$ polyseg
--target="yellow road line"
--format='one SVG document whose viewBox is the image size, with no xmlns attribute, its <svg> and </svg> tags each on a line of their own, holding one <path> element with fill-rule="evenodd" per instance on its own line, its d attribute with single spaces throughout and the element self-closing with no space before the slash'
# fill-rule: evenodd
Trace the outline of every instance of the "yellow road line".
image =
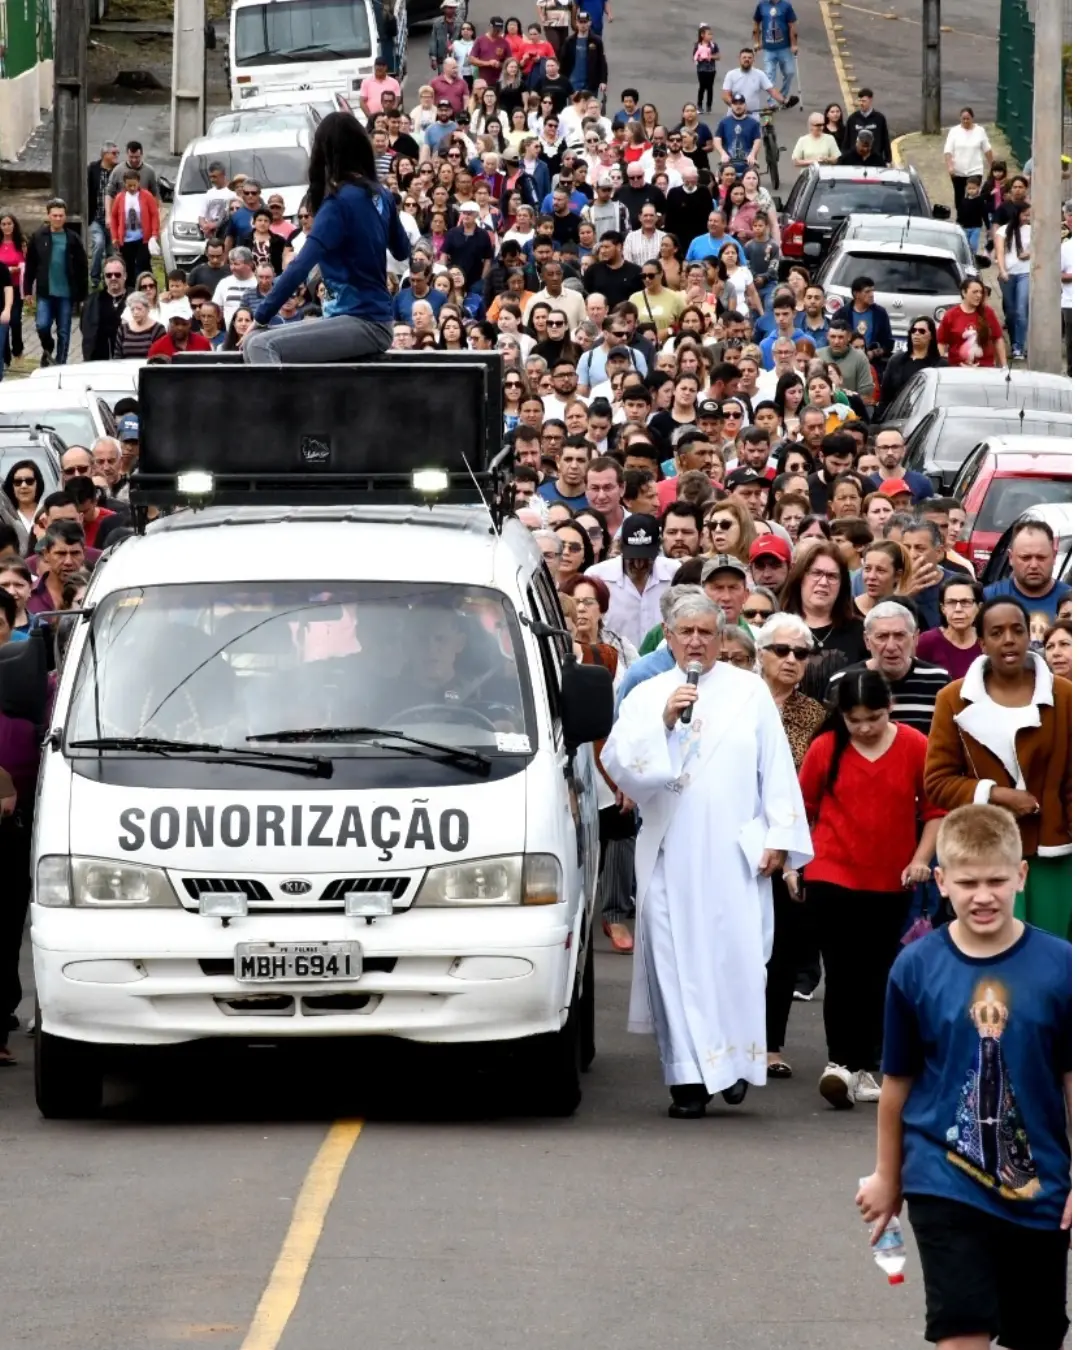
<svg viewBox="0 0 1080 1350">
<path fill-rule="evenodd" d="M 291 1222 L 275 1265 L 240 1350 L 276 1350 L 298 1300 L 331 1204 L 349 1156 L 361 1132 L 363 1121 L 336 1121 L 331 1127 L 308 1171 L 295 1205 Z"/>
<path fill-rule="evenodd" d="M 854 111 L 855 103 L 851 84 L 845 72 L 841 52 L 829 7 L 828 0 L 819 0 L 824 28 L 837 77 L 842 101 L 849 116 Z"/>
<path fill-rule="evenodd" d="M 922 20 L 918 18 L 902 15 L 892 11 L 881 11 L 849 3 L 845 0 L 841 0 L 841 8 L 883 19 L 921 26 Z M 949 26 L 941 26 L 941 32 L 983 40 L 997 42 L 997 35 L 982 33 L 978 33 L 968 30 L 959 29 Z"/>
</svg>

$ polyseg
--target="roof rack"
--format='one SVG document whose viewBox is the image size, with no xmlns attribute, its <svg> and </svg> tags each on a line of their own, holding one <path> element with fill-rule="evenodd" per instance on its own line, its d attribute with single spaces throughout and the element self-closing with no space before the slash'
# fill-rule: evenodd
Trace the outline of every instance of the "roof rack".
<svg viewBox="0 0 1080 1350">
<path fill-rule="evenodd" d="M 486 505 L 497 528 L 512 511 L 511 452 L 502 445 L 502 358 L 497 352 L 417 352 L 401 351 L 350 364 L 251 366 L 237 353 L 187 354 L 166 365 L 149 364 L 139 372 L 140 448 L 138 468 L 131 478 L 130 497 L 137 533 L 145 531 L 149 509 L 234 505 L 455 504 Z"/>
</svg>

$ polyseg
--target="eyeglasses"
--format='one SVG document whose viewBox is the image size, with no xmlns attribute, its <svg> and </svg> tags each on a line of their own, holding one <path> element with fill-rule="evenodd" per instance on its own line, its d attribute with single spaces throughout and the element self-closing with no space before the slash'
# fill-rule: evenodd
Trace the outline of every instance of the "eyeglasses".
<svg viewBox="0 0 1080 1350">
<path fill-rule="evenodd" d="M 785 659 L 789 656 L 793 656 L 798 661 L 806 661 L 812 653 L 810 648 L 804 647 L 798 647 L 783 643 L 767 645 L 764 649 L 772 652 L 781 659 Z"/>
<path fill-rule="evenodd" d="M 553 550 L 549 551 L 543 551 L 542 555 L 545 561 L 546 562 L 557 561 L 560 556 L 558 552 Z"/>
<path fill-rule="evenodd" d="M 599 607 L 599 603 L 595 598 L 596 597 L 575 597 L 574 602 L 576 606 L 589 608 L 594 607 Z"/>
<path fill-rule="evenodd" d="M 942 608 L 973 608 L 976 603 L 973 599 L 946 599 L 942 601 Z M 16 480 L 17 485 L 20 480 Z"/>
<path fill-rule="evenodd" d="M 830 584 L 839 584 L 840 580 L 840 576 L 839 571 L 835 573 L 831 571 L 819 569 L 811 569 L 806 572 L 806 576 L 814 581 L 818 581 Z"/>
<path fill-rule="evenodd" d="M 728 663 L 733 664 L 740 668 L 749 670 L 751 665 L 750 659 L 744 652 L 732 653 L 725 653 L 721 651 L 717 658 L 720 663 Z"/>
</svg>

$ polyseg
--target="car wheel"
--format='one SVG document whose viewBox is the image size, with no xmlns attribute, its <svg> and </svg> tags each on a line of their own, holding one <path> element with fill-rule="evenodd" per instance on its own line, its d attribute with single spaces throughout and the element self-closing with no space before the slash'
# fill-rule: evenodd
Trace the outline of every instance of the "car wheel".
<svg viewBox="0 0 1080 1350">
<path fill-rule="evenodd" d="M 53 1035 L 41 1030 L 41 1015 L 39 1009 L 36 1014 L 34 1079 L 36 1103 L 42 1116 L 47 1119 L 73 1119 L 96 1116 L 100 1110 L 103 1091 L 103 1066 L 96 1047 Z"/>
<path fill-rule="evenodd" d="M 581 1100 L 580 1078 L 582 1062 L 581 1021 L 581 997 L 575 994 L 566 1022 L 560 1031 L 531 1038 L 523 1047 L 523 1104 L 530 1113 L 549 1117 L 567 1117 L 574 1114 Z"/>
<path fill-rule="evenodd" d="M 580 1070 L 587 1073 L 596 1057 L 595 1022 L 595 977 L 593 936 L 590 930 L 586 960 L 582 981 L 580 1001 Z"/>
</svg>

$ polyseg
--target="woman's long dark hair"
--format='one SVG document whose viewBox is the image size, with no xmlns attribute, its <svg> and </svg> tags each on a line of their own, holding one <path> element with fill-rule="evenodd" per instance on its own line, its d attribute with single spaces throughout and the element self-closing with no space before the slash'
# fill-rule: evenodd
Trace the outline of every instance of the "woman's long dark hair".
<svg viewBox="0 0 1080 1350">
<path fill-rule="evenodd" d="M 18 219 L 13 212 L 5 210 L 0 213 L 0 222 L 4 219 L 10 219 L 13 224 L 13 228 L 12 239 L 15 246 L 21 253 L 25 253 L 25 242 L 22 228 Z"/>
<path fill-rule="evenodd" d="M 315 130 L 309 161 L 309 198 L 313 214 L 317 214 L 325 196 L 334 194 L 348 182 L 374 192 L 378 189 L 374 154 L 371 141 L 361 124 L 351 113 L 335 112 L 324 117 Z"/>
<path fill-rule="evenodd" d="M 35 505 L 40 503 L 45 494 L 45 485 L 43 476 L 39 466 L 34 460 L 28 458 L 16 462 L 7 473 L 3 483 L 3 492 L 14 509 L 18 509 L 15 493 L 14 482 L 15 475 L 19 472 L 28 469 L 32 471 L 35 479 Z"/>
<path fill-rule="evenodd" d="M 1026 201 L 1010 207 L 1004 237 L 1006 251 L 1010 250 L 1019 253 L 1021 246 L 1021 216 L 1024 211 L 1030 209 L 1030 203 Z"/>
<path fill-rule="evenodd" d="M 909 325 L 907 354 L 913 353 L 912 330 L 916 325 L 924 324 L 930 331 L 930 337 L 927 352 L 927 358 L 937 362 L 941 362 L 941 354 L 937 342 L 937 324 L 930 315 L 921 315 L 913 319 Z"/>
<path fill-rule="evenodd" d="M 830 731 L 834 735 L 833 750 L 825 781 L 825 793 L 833 792 L 844 754 L 849 747 L 851 738 L 843 714 L 850 713 L 859 706 L 876 712 L 891 706 L 891 690 L 885 678 L 880 672 L 863 668 L 848 670 L 838 682 L 836 708 L 820 729 L 819 735 Z"/>
</svg>

